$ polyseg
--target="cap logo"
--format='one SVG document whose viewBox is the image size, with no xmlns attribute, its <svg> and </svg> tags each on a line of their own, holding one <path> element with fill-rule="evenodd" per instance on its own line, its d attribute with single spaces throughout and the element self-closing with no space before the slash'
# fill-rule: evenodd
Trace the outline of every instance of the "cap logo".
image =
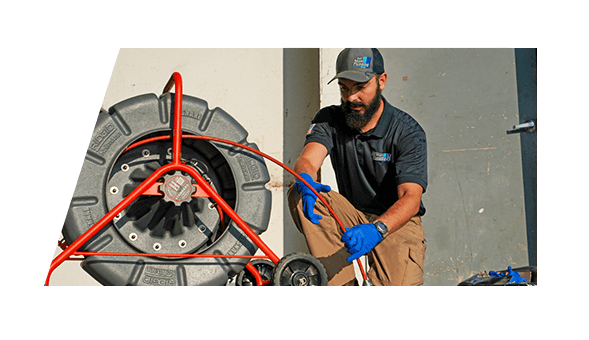
<svg viewBox="0 0 589 340">
<path fill-rule="evenodd" d="M 366 69 L 370 68 L 371 58 L 369 57 L 356 57 L 356 58 L 353 62 L 352 66 Z"/>
</svg>

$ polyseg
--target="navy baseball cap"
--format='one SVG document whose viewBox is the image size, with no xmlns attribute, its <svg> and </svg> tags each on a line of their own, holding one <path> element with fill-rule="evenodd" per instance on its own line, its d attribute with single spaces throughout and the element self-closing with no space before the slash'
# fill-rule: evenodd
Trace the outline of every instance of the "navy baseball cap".
<svg viewBox="0 0 589 340">
<path fill-rule="evenodd" d="M 349 79 L 358 82 L 368 82 L 374 75 L 384 73 L 384 63 L 381 53 L 375 48 L 346 48 L 339 53 L 336 63 L 336 76 L 327 83 L 329 84 L 334 80 L 340 78 Z"/>
</svg>

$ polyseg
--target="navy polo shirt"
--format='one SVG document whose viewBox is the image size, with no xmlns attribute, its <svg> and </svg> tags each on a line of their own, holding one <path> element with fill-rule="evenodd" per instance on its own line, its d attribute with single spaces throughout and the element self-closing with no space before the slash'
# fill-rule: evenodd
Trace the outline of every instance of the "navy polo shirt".
<svg viewBox="0 0 589 340">
<path fill-rule="evenodd" d="M 383 97 L 385 107 L 382 115 L 376 127 L 365 133 L 358 129 L 352 129 L 345 123 L 340 106 L 334 105 L 322 109 L 317 113 L 307 134 L 305 144 L 312 142 L 320 143 L 327 148 L 336 176 L 339 192 L 351 202 L 357 209 L 366 213 L 381 215 L 398 200 L 397 186 L 402 183 L 410 182 L 419 184 L 426 192 L 427 182 L 427 152 L 425 132 L 417 122 L 408 114 L 389 104 Z M 421 201 L 418 215 L 425 215 L 425 207 Z"/>
</svg>

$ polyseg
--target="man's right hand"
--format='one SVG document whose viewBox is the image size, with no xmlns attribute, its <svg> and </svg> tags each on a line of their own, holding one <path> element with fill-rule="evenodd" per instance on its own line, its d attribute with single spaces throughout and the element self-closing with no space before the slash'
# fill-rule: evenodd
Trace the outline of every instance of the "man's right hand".
<svg viewBox="0 0 589 340">
<path fill-rule="evenodd" d="M 319 220 L 323 217 L 314 213 L 314 208 L 316 201 L 317 197 L 313 191 L 297 178 L 295 184 L 296 189 L 301 197 L 303 205 L 303 211 L 306 218 L 311 222 L 315 224 L 319 224 Z M 306 173 L 301 173 L 300 176 L 307 182 L 318 192 L 327 192 L 331 191 L 330 186 L 314 182 L 314 181 L 310 175 Z"/>
</svg>

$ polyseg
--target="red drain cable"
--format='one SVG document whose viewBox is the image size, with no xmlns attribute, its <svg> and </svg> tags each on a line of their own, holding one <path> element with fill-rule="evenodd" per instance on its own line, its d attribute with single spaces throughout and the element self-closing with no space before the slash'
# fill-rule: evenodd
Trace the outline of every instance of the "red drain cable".
<svg viewBox="0 0 589 340">
<path fill-rule="evenodd" d="M 184 134 L 180 137 L 190 139 L 197 139 L 210 141 L 228 144 L 245 149 L 246 150 L 261 156 L 269 160 L 283 168 L 302 182 L 313 191 L 326 207 L 337 223 L 342 231 L 342 232 L 346 232 L 346 230 L 342 223 L 333 210 L 322 196 L 307 182 L 298 174 L 281 162 L 270 156 L 260 151 L 239 143 L 214 137 Z M 171 139 L 169 135 L 160 136 L 154 137 L 139 141 L 130 145 L 124 152 L 139 146 L 156 141 Z M 356 260 L 363 278 L 366 282 L 367 277 L 360 259 Z"/>
<path fill-rule="evenodd" d="M 198 182 L 204 180 L 198 171 L 184 164 L 181 160 L 181 146 L 182 138 L 200 139 L 229 144 L 242 148 L 259 155 L 277 164 L 297 178 L 313 191 L 327 208 L 338 224 L 343 232 L 347 231 L 335 213 L 322 196 L 301 177 L 281 162 L 257 150 L 238 143 L 213 137 L 190 135 L 182 135 L 181 119 L 182 105 L 182 80 L 179 72 L 174 72 L 163 90 L 164 94 L 176 86 L 174 109 L 174 123 L 172 135 L 154 137 L 137 142 L 126 148 L 123 152 L 127 151 L 133 148 L 150 142 L 169 139 L 173 136 L 173 144 L 172 148 L 173 158 L 172 163 L 160 167 L 139 186 L 68 247 L 52 261 L 46 280 L 45 285 L 48 286 L 52 272 L 62 263 L 72 255 L 114 255 L 154 256 L 154 254 L 132 254 L 75 252 L 120 212 L 138 197 L 146 192 L 166 171 L 179 170 L 185 171 Z M 218 203 L 221 217 L 224 208 L 231 218 L 240 226 L 246 224 L 216 192 L 205 183 L 202 189 Z M 278 258 L 272 251 L 259 237 L 256 233 L 249 229 L 241 229 L 256 243 L 265 254 L 267 258 L 276 263 Z M 185 257 L 203 257 L 208 256 L 221 257 L 224 255 L 185 254 L 160 254 L 156 256 Z M 246 266 L 254 276 L 259 285 L 262 281 L 261 276 L 250 262 Z M 356 259 L 363 279 L 368 280 L 360 259 Z M 259 258 L 256 256 L 242 256 L 246 258 Z M 225 255 L 229 257 L 239 257 L 234 255 Z M 64 244 L 60 243 L 62 250 Z"/>
</svg>

